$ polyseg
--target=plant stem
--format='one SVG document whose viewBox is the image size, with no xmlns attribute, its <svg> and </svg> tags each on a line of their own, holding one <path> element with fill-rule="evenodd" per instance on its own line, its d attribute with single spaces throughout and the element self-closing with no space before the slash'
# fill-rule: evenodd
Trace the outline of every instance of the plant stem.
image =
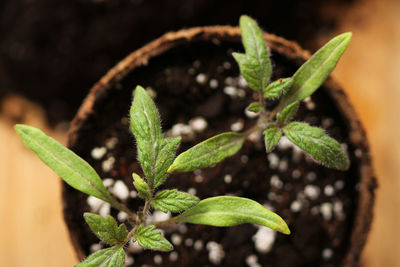
<svg viewBox="0 0 400 267">
<path fill-rule="evenodd" d="M 145 224 L 148 212 L 149 212 L 151 201 L 152 199 L 148 200 L 146 200 L 145 205 L 143 209 L 143 219 L 142 217 L 141 223 L 144 223 Z"/>
<path fill-rule="evenodd" d="M 129 242 L 131 238 L 135 235 L 138 228 L 139 228 L 139 224 L 137 224 L 128 234 L 124 241 L 125 244 Z"/>
<path fill-rule="evenodd" d="M 164 225 L 174 224 L 178 223 L 178 217 L 180 216 L 176 216 L 166 220 L 153 222 L 151 224 L 157 227 L 166 226 Z"/>
</svg>

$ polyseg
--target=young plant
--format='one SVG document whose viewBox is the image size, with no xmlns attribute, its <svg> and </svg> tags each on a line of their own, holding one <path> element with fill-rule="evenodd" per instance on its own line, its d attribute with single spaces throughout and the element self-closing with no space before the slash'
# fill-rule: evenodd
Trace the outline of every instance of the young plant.
<svg viewBox="0 0 400 267">
<path fill-rule="evenodd" d="M 251 88 L 259 93 L 259 101 L 250 104 L 248 109 L 259 114 L 258 122 L 254 127 L 242 133 L 228 132 L 217 135 L 198 144 L 175 157 L 176 150 L 180 142 L 181 138 L 165 138 L 162 133 L 159 115 L 155 105 L 151 98 L 141 86 L 136 88 L 130 114 L 132 131 L 137 141 L 137 155 L 145 176 L 133 175 L 133 184 L 139 195 L 144 201 L 144 206 L 137 212 L 132 211 L 126 206 L 118 201 L 108 192 L 96 171 L 83 159 L 38 129 L 25 125 L 16 125 L 15 129 L 27 147 L 36 153 L 40 159 L 58 174 L 64 181 L 77 190 L 107 202 L 113 207 L 128 214 L 129 225 L 119 224 L 110 216 L 105 218 L 94 213 L 84 213 L 84 219 L 98 238 L 111 246 L 94 253 L 77 266 L 125 266 L 125 245 L 132 240 L 138 243 L 143 248 L 162 251 L 172 250 L 174 246 L 156 229 L 169 224 L 188 223 L 225 227 L 248 223 L 265 226 L 285 234 L 290 234 L 290 230 L 281 217 L 265 208 L 260 204 L 247 198 L 228 196 L 220 196 L 199 200 L 196 196 L 174 189 L 158 190 L 159 186 L 166 180 L 169 173 L 176 171 L 187 172 L 213 165 L 238 152 L 249 135 L 255 132 L 264 132 L 266 151 L 270 152 L 279 141 L 283 133 L 291 141 L 326 166 L 342 170 L 349 169 L 349 159 L 338 142 L 326 135 L 321 128 L 313 127 L 303 122 L 291 122 L 301 100 L 311 95 L 324 81 L 333 69 L 349 43 L 352 34 L 348 33 L 337 36 L 318 51 L 291 77 L 270 82 L 272 69 L 268 50 L 261 30 L 251 18 L 242 15 L 240 23 L 245 54 L 235 53 L 233 55 L 239 65 L 241 73 Z M 150 221 L 148 215 L 152 209 L 164 212 L 171 212 L 178 215 L 163 221 Z M 271 111 L 265 110 L 265 102 L 269 99 L 281 97 L 278 105 Z"/>
<path fill-rule="evenodd" d="M 95 170 L 85 161 L 73 152 L 56 141 L 38 129 L 25 125 L 16 125 L 15 129 L 27 147 L 36 153 L 40 159 L 58 174 L 69 185 L 82 192 L 106 201 L 116 209 L 126 212 L 129 217 L 129 225 L 122 224 L 118 225 L 115 219 L 110 216 L 104 217 L 89 212 L 83 215 L 86 222 L 99 239 L 111 246 L 93 253 L 84 261 L 76 266 L 124 266 L 125 260 L 124 246 L 132 240 L 136 242 L 143 248 L 161 251 L 168 251 L 173 249 L 172 245 L 156 228 L 170 224 L 185 223 L 200 224 L 223 227 L 234 226 L 245 223 L 250 223 L 265 226 L 285 234 L 290 234 L 290 230 L 284 220 L 276 214 L 268 210 L 258 203 L 246 198 L 230 196 L 220 196 L 199 200 L 196 196 L 174 189 L 169 189 L 158 191 L 158 187 L 165 181 L 168 175 L 167 171 L 170 167 L 175 157 L 175 152 L 182 138 L 164 138 L 161 129 L 159 114 L 152 99 L 142 87 L 138 86 L 135 91 L 134 98 L 130 112 L 131 124 L 131 129 L 136 139 L 138 158 L 144 173 L 144 178 L 133 172 L 133 184 L 139 195 L 144 201 L 143 209 L 135 213 L 126 206 L 115 199 L 107 190 Z M 148 215 L 152 209 L 167 212 L 177 213 L 175 217 L 162 221 L 148 221 Z"/>
<path fill-rule="evenodd" d="M 238 152 L 249 135 L 256 132 L 263 132 L 267 152 L 272 151 L 284 134 L 290 141 L 309 154 L 317 161 L 326 166 L 340 170 L 347 170 L 350 165 L 349 158 L 338 142 L 327 135 L 323 129 L 311 126 L 304 122 L 291 122 L 301 101 L 315 92 L 322 84 L 333 70 L 339 59 L 346 49 L 351 39 L 351 33 L 344 33 L 332 39 L 320 49 L 294 73 L 292 77 L 282 78 L 272 82 L 270 80 L 272 69 L 269 52 L 262 31 L 254 20 L 244 14 L 240 19 L 240 25 L 245 53 L 232 53 L 239 66 L 240 71 L 250 88 L 257 92 L 259 99 L 248 106 L 248 110 L 258 114 L 258 121 L 256 125 L 243 133 L 227 132 L 217 135 L 198 144 L 179 155 L 169 168 L 168 172 L 180 171 L 185 172 L 207 167 L 217 163 L 228 157 L 232 156 Z M 265 101 L 280 98 L 276 107 L 270 111 L 265 109 Z"/>
</svg>

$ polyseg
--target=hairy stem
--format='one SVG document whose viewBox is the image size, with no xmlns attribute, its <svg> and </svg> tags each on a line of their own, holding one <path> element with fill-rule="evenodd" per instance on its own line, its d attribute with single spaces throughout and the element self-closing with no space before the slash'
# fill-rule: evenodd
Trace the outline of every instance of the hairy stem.
<svg viewBox="0 0 400 267">
<path fill-rule="evenodd" d="M 178 223 L 178 216 L 177 216 L 166 220 L 153 222 L 151 224 L 157 227 L 161 227 L 167 225 L 174 224 Z"/>
</svg>

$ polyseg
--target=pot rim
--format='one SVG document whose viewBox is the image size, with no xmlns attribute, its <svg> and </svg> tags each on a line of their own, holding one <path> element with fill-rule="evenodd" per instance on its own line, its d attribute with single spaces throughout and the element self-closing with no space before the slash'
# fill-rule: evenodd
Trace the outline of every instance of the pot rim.
<svg viewBox="0 0 400 267">
<path fill-rule="evenodd" d="M 210 42 L 219 43 L 224 41 L 241 42 L 241 32 L 239 27 L 227 26 L 208 26 L 191 28 L 167 33 L 130 54 L 112 68 L 92 87 L 71 123 L 71 127 L 68 136 L 68 148 L 76 145 L 80 127 L 88 120 L 93 113 L 94 104 L 99 96 L 104 94 L 136 68 L 148 64 L 150 59 L 181 45 L 199 42 Z M 349 138 L 352 143 L 363 148 L 364 152 L 361 158 L 359 190 L 356 210 L 347 252 L 342 262 L 342 266 L 355 266 L 359 258 L 366 241 L 373 217 L 374 191 L 377 185 L 372 166 L 368 141 L 362 124 L 347 96 L 340 86 L 333 78 L 329 77 L 323 85 L 328 88 L 327 92 L 336 102 L 342 116 L 348 119 L 350 132 Z M 299 65 L 305 62 L 311 55 L 309 51 L 303 49 L 296 43 L 266 32 L 264 32 L 265 39 L 271 49 L 285 56 Z M 73 233 L 69 228 L 70 237 L 78 257 L 81 258 L 85 256 Z M 63 185 L 64 219 L 67 220 L 65 185 Z"/>
</svg>

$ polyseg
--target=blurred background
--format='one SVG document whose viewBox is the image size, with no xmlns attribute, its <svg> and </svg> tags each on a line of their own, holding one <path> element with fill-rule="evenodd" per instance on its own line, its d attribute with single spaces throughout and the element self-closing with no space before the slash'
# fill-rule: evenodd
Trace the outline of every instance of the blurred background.
<svg viewBox="0 0 400 267">
<path fill-rule="evenodd" d="M 255 18 L 265 30 L 298 42 L 305 48 L 314 51 L 336 34 L 347 31 L 353 31 L 353 39 L 347 51 L 333 74 L 348 94 L 368 133 L 377 178 L 379 185 L 374 210 L 375 215 L 368 241 L 363 253 L 360 265 L 367 267 L 400 267 L 400 165 L 400 118 L 400 85 L 398 81 L 400 66 L 400 0 L 283 0 L 279 1 L 201 0 L 129 0 L 1 0 L 0 5 L 0 215 L 0 266 L 71 266 L 77 262 L 62 218 L 61 185 L 57 176 L 25 148 L 12 129 L 14 123 L 26 123 L 41 128 L 65 144 L 69 122 L 92 85 L 110 68 L 129 53 L 166 32 L 192 26 L 219 24 L 237 25 L 240 14 L 248 14 Z"/>
</svg>

